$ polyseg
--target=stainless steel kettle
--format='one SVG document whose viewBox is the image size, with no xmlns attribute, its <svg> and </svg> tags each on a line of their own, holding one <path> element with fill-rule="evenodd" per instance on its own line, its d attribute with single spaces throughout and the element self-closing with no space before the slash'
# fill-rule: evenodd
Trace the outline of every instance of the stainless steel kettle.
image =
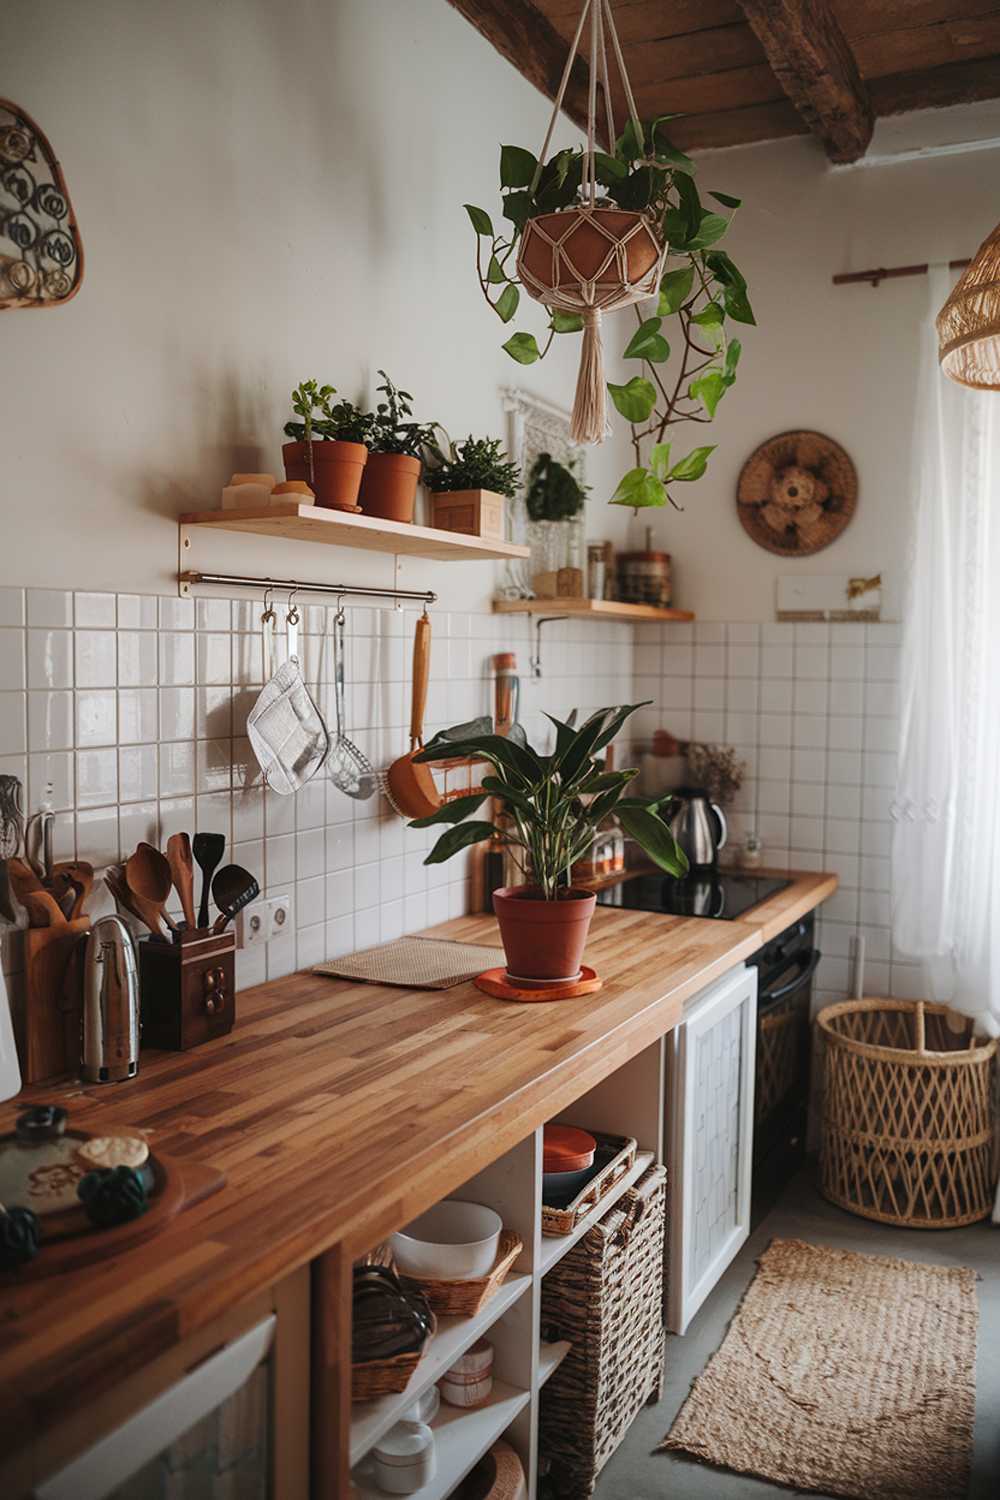
<svg viewBox="0 0 1000 1500">
<path fill-rule="evenodd" d="M 116 915 L 108 915 L 95 922 L 88 936 L 84 961 L 84 986 L 81 1075 L 85 1081 L 100 1083 L 120 1081 L 136 1076 L 138 1067 L 140 1030 L 138 969 L 132 936 L 124 920 Z"/>
<path fill-rule="evenodd" d="M 684 852 L 692 868 L 705 868 L 714 866 L 728 838 L 728 825 L 721 807 L 710 801 L 706 792 L 698 788 L 682 787 L 674 793 L 667 820 L 673 836 Z"/>
</svg>

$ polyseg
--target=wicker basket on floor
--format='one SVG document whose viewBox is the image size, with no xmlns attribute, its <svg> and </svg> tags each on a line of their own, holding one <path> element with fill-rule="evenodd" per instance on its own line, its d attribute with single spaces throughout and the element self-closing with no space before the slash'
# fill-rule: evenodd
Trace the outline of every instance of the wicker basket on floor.
<svg viewBox="0 0 1000 1500">
<path fill-rule="evenodd" d="M 995 1117 L 997 1040 L 975 1036 L 973 1023 L 956 1016 L 946 1006 L 922 1001 L 868 998 L 828 1006 L 816 1018 L 824 1043 L 824 1086 L 820 1189 L 829 1200 L 858 1215 L 884 1223 L 917 1228 L 956 1228 L 986 1218 L 992 1210 L 996 1178 Z"/>
<path fill-rule="evenodd" d="M 663 1372 L 664 1339 L 662 1317 L 663 1264 L 666 1206 L 666 1170 L 653 1165 L 544 1277 L 541 1311 L 543 1338 L 571 1341 L 571 1349 L 541 1391 L 539 1454 L 549 1462 L 557 1494 L 572 1500 L 591 1495 L 601 1469 L 615 1451 L 641 1406 L 659 1398 Z"/>
</svg>

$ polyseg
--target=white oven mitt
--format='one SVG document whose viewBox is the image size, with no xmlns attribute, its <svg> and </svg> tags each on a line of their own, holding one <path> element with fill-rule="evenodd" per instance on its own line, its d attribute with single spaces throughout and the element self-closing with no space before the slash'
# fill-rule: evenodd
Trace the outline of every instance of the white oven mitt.
<svg viewBox="0 0 1000 1500">
<path fill-rule="evenodd" d="M 325 761 L 330 747 L 330 739 L 323 719 L 302 677 L 297 660 L 293 657 L 276 670 L 261 692 L 247 720 L 247 734 L 268 786 L 281 795 L 291 795 L 318 773 Z"/>
</svg>

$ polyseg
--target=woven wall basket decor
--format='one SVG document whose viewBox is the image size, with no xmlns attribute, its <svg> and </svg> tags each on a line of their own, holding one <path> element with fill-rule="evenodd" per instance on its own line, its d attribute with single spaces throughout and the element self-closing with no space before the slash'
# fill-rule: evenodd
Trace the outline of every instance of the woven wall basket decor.
<svg viewBox="0 0 1000 1500">
<path fill-rule="evenodd" d="M 855 512 L 858 496 L 858 480 L 855 466 L 845 450 L 831 438 L 817 432 L 791 431 L 772 437 L 757 448 L 743 466 L 737 486 L 737 508 L 742 525 L 755 542 L 772 553 L 789 557 L 807 557 L 829 546 L 845 529 Z"/>
<path fill-rule="evenodd" d="M 82 245 L 62 170 L 44 133 L 25 111 L 9 101 L 0 99 L 0 309 L 53 306 L 72 298 L 82 281 L 84 262 Z"/>
<path fill-rule="evenodd" d="M 601 331 L 601 315 L 653 296 L 658 290 L 666 249 L 651 221 L 642 213 L 624 210 L 598 195 L 596 152 L 597 87 L 600 82 L 611 141 L 615 139 L 608 71 L 606 37 L 611 42 L 637 139 L 644 139 L 608 0 L 584 1 L 531 187 L 533 195 L 538 185 L 585 22 L 590 15 L 590 87 L 587 137 L 579 205 L 530 218 L 524 226 L 518 251 L 517 272 L 527 294 L 547 307 L 583 315 L 583 345 L 571 425 L 571 438 L 578 443 L 603 443 L 607 428 L 606 398 Z"/>
<path fill-rule="evenodd" d="M 955 286 L 936 319 L 939 342 L 939 357 L 942 370 L 951 380 L 977 389 L 1000 390 L 1000 224 L 983 243 Z"/>
</svg>

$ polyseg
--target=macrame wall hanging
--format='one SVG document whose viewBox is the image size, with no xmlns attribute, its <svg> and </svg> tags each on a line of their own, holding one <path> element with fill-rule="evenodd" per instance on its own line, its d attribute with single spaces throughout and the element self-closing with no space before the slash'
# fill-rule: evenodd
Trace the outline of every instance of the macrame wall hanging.
<svg viewBox="0 0 1000 1500">
<path fill-rule="evenodd" d="M 623 210 L 598 195 L 596 146 L 598 84 L 602 91 L 610 141 L 616 140 L 608 68 L 607 44 L 610 39 L 637 140 L 644 139 L 612 14 L 610 0 L 584 0 L 531 187 L 532 194 L 537 189 L 588 14 L 590 19 L 590 71 L 587 137 L 579 205 L 530 218 L 525 225 L 518 252 L 517 271 L 528 294 L 548 307 L 584 316 L 583 348 L 571 425 L 571 439 L 583 443 L 603 443 L 607 426 L 601 330 L 601 313 L 621 308 L 656 294 L 667 248 L 644 213 Z M 663 165 L 641 160 L 634 165 Z"/>
<path fill-rule="evenodd" d="M 77 292 L 83 276 L 83 249 L 63 173 L 45 134 L 23 110 L 9 101 L 0 99 L 0 309 L 52 306 L 70 299 Z"/>
</svg>

